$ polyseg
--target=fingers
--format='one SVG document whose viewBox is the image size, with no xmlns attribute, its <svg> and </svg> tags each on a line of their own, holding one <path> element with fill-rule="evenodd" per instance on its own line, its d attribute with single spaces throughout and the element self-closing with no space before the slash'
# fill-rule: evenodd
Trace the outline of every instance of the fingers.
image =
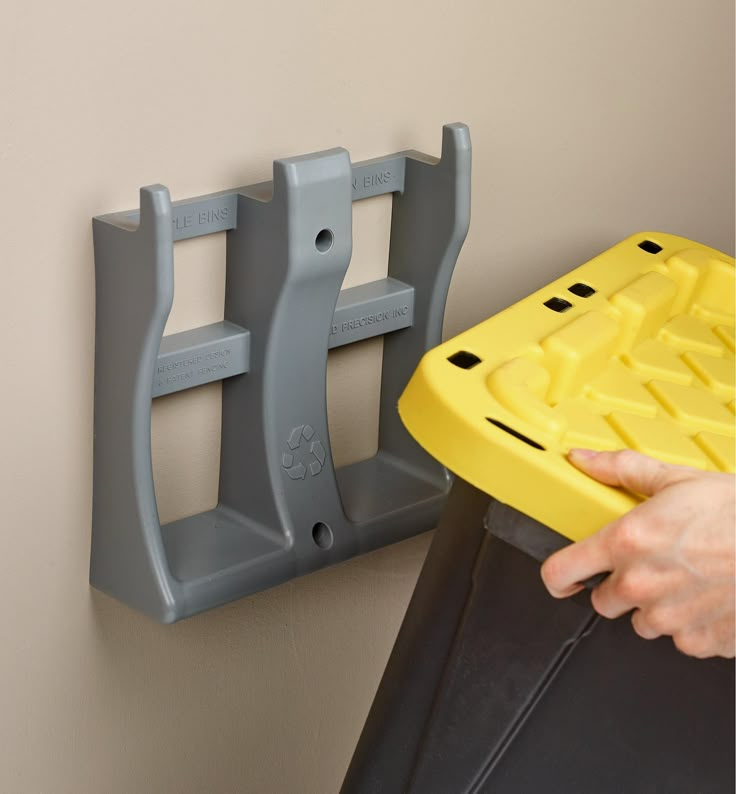
<svg viewBox="0 0 736 794">
<path fill-rule="evenodd" d="M 648 640 L 655 639 L 661 636 L 661 633 L 652 627 L 648 622 L 641 609 L 637 609 L 632 613 L 631 622 L 635 632 L 641 637 Z"/>
<path fill-rule="evenodd" d="M 624 487 L 628 490 L 646 496 L 652 496 L 667 485 L 679 480 L 689 478 L 694 471 L 688 467 L 669 464 L 659 461 L 637 452 L 627 449 L 614 452 L 599 452 L 583 449 L 572 449 L 568 456 L 571 463 L 590 476 L 605 484 Z"/>
<path fill-rule="evenodd" d="M 591 595 L 591 604 L 598 614 L 609 619 L 615 619 L 632 610 L 638 605 L 634 596 L 618 573 L 613 573 L 594 589 Z"/>
<path fill-rule="evenodd" d="M 550 594 L 557 598 L 567 597 L 583 589 L 582 582 L 597 574 L 612 570 L 612 563 L 604 537 L 599 533 L 569 546 L 550 556 L 543 564 L 541 570 L 542 579 Z"/>
<path fill-rule="evenodd" d="M 595 609 L 604 617 L 615 618 L 642 604 L 642 599 L 649 596 L 655 577 L 640 563 L 659 541 L 648 529 L 652 521 L 651 513 L 656 500 L 648 500 L 617 520 L 585 539 L 573 544 L 550 556 L 542 566 L 541 576 L 551 595 L 558 598 L 568 597 L 581 589 L 580 583 L 598 574 L 607 572 L 611 574 L 593 591 L 592 602 Z M 632 569 L 633 560 L 640 560 L 639 564 Z"/>
</svg>

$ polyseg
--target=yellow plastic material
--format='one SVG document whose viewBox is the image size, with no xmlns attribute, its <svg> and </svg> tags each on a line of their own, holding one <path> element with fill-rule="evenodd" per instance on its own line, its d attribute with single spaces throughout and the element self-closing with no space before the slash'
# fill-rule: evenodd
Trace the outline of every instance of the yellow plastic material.
<svg viewBox="0 0 736 794">
<path fill-rule="evenodd" d="M 631 448 L 669 462 L 713 471 L 735 471 L 734 259 L 698 243 L 668 234 L 642 233 L 633 236 L 504 311 L 434 349 L 424 357 L 399 401 L 399 412 L 406 427 L 419 444 L 454 473 L 484 491 L 576 541 L 587 536 L 632 508 L 639 498 L 623 490 L 602 485 L 581 474 L 564 457 L 573 446 L 605 450 Z"/>
</svg>

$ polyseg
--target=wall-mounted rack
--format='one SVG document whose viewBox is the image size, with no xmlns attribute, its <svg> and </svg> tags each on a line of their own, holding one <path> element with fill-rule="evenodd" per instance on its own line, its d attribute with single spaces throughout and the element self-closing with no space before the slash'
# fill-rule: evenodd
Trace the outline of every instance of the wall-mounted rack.
<svg viewBox="0 0 736 794">
<path fill-rule="evenodd" d="M 96 277 L 95 423 L 93 519 L 90 581 L 94 586 L 163 622 L 172 622 L 434 527 L 449 487 L 448 473 L 415 443 L 401 425 L 395 408 L 399 396 L 424 352 L 440 342 L 447 288 L 470 221 L 471 145 L 466 125 L 445 125 L 440 160 L 412 150 L 352 165 L 347 151 L 340 149 L 275 161 L 273 181 L 172 203 L 167 188 L 157 185 L 141 189 L 139 210 L 96 217 L 93 221 Z M 219 501 L 216 508 L 162 526 L 159 520 L 152 473 L 150 424 L 152 398 L 222 379 L 222 434 Z M 340 468 L 333 467 L 328 434 L 325 387 L 327 349 L 385 333 L 380 406 L 379 449 L 373 458 Z M 174 294 L 173 242 L 220 231 L 227 232 L 225 321 L 163 337 Z M 340 291 L 352 252 L 352 201 L 393 193 L 388 278 Z"/>
</svg>

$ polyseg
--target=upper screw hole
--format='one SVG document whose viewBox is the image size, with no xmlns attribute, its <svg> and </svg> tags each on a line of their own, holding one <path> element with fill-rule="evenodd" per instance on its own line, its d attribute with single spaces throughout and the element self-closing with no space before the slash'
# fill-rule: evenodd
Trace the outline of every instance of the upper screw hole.
<svg viewBox="0 0 736 794">
<path fill-rule="evenodd" d="M 318 522 L 313 526 L 312 533 L 313 540 L 317 546 L 323 549 L 329 549 L 333 544 L 333 535 L 332 531 L 328 525 L 322 522 Z"/>
<path fill-rule="evenodd" d="M 326 253 L 332 248 L 334 240 L 334 236 L 331 230 L 325 228 L 318 233 L 315 239 L 315 248 L 321 253 Z"/>
</svg>

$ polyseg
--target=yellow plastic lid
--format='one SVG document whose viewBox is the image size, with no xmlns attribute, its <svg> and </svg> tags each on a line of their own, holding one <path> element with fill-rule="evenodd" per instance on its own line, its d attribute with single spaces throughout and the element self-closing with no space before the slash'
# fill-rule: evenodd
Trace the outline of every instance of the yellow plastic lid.
<svg viewBox="0 0 736 794">
<path fill-rule="evenodd" d="M 424 357 L 398 403 L 404 425 L 419 444 L 456 475 L 575 541 L 587 536 L 632 508 L 639 499 L 630 493 L 598 483 L 575 469 L 564 456 L 574 446 L 605 450 L 631 448 L 665 461 L 715 471 L 735 471 L 734 259 L 711 248 L 668 234 L 645 232 L 629 238 L 509 308 L 430 351 Z"/>
</svg>

